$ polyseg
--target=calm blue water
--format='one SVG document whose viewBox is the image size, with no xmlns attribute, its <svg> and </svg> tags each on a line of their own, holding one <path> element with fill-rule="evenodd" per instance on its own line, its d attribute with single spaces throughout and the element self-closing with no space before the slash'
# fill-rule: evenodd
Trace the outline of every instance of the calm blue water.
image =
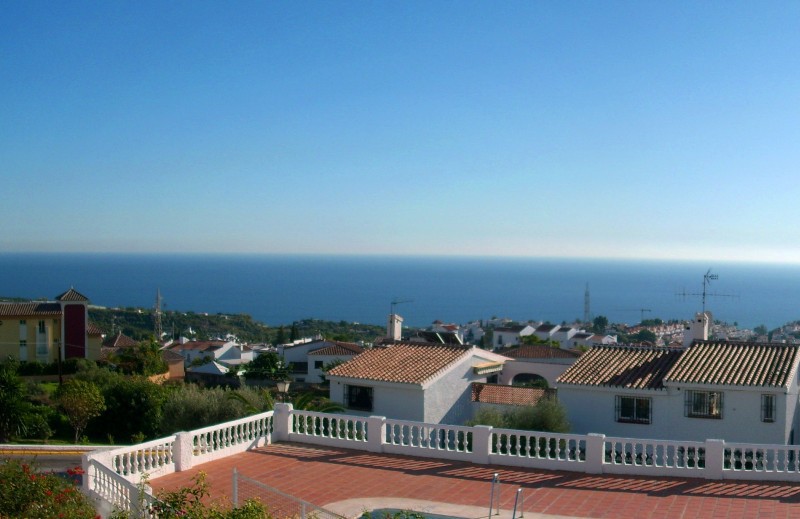
<svg viewBox="0 0 800 519">
<path fill-rule="evenodd" d="M 52 297 L 73 286 L 98 305 L 152 307 L 159 287 L 168 310 L 217 313 L 247 313 L 270 326 L 305 318 L 352 321 L 384 325 L 392 299 L 413 300 L 396 306 L 408 325 L 425 326 L 437 319 L 459 323 L 496 316 L 522 320 L 570 321 L 583 316 L 585 284 L 590 285 L 592 315 L 606 315 L 613 322 L 639 322 L 641 308 L 652 309 L 644 317 L 688 319 L 701 308 L 700 296 L 679 297 L 679 292 L 701 293 L 703 275 L 711 266 L 720 278 L 711 285 L 711 292 L 739 297 L 709 297 L 707 306 L 718 319 L 748 327 L 764 324 L 771 328 L 800 318 L 800 266 L 785 266 L 723 263 L 719 265 L 674 262 L 507 259 L 220 255 L 40 254 L 0 254 L 0 295 L 31 298 Z"/>
</svg>

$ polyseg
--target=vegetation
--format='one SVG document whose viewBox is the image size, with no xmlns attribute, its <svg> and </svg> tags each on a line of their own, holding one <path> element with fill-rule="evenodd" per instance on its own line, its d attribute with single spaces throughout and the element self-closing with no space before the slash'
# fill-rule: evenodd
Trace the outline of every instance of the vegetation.
<svg viewBox="0 0 800 519">
<path fill-rule="evenodd" d="M 4 460 L 0 465 L 0 517 L 5 518 L 36 519 L 83 519 L 100 517 L 89 500 L 77 487 L 77 480 L 73 477 L 82 474 L 81 468 L 67 470 L 70 480 L 51 473 L 39 473 L 33 465 L 16 460 Z"/>
<path fill-rule="evenodd" d="M 244 377 L 250 379 L 281 380 L 287 380 L 292 367 L 284 363 L 283 359 L 276 353 L 272 352 L 264 352 L 257 356 L 254 360 L 243 365 L 242 368 L 245 372 Z"/>
<path fill-rule="evenodd" d="M 604 334 L 608 328 L 609 322 L 607 317 L 601 315 L 593 318 L 592 331 L 595 333 L 600 334 Z"/>
<path fill-rule="evenodd" d="M 91 419 L 100 415 L 105 409 L 105 402 L 97 386 L 90 382 L 72 378 L 60 386 L 56 394 L 57 400 L 60 408 L 64 413 L 75 432 L 74 442 L 78 443 L 82 433 Z"/>
<path fill-rule="evenodd" d="M 209 340 L 226 336 L 230 334 L 236 336 L 239 341 L 247 343 L 282 343 L 305 337 L 321 336 L 333 340 L 356 342 L 360 341 L 371 342 L 385 334 L 383 326 L 354 323 L 343 321 L 336 322 L 308 319 L 292 322 L 287 334 L 286 326 L 272 327 L 257 321 L 247 314 L 208 314 L 191 312 L 165 311 L 162 315 L 163 326 L 166 333 L 174 338 L 184 335 L 191 329 L 198 340 Z M 90 319 L 109 333 L 121 332 L 137 341 L 150 340 L 153 336 L 153 309 L 135 308 L 116 309 L 100 308 L 89 308 Z"/>
<path fill-rule="evenodd" d="M 160 346 L 155 340 L 151 339 L 148 341 L 142 341 L 136 347 L 128 348 L 121 348 L 119 351 L 111 360 L 123 374 L 136 375 L 150 376 L 164 373 L 168 371 L 168 365 L 163 359 L 160 350 Z"/>
<path fill-rule="evenodd" d="M 176 518 L 189 519 L 273 519 L 265 505 L 256 499 L 248 499 L 241 506 L 235 507 L 224 501 L 209 501 L 209 485 L 206 481 L 206 476 L 204 472 L 199 472 L 192 480 L 192 485 L 173 491 L 161 491 L 156 496 L 159 501 L 147 507 L 142 514 L 137 516 L 130 512 L 116 511 L 110 519 L 126 519 L 158 517 L 160 519 L 172 519 Z"/>
<path fill-rule="evenodd" d="M 570 431 L 570 425 L 567 419 L 566 411 L 556 398 L 543 398 L 534 406 L 521 406 L 509 411 L 502 411 L 496 408 L 488 407 L 481 407 L 468 425 L 489 425 L 494 427 L 511 429 L 566 433 Z"/>
</svg>

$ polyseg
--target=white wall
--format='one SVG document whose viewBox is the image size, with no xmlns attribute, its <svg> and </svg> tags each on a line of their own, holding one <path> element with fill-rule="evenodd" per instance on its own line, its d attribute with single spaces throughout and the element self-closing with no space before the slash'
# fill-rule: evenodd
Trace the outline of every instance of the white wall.
<svg viewBox="0 0 800 519">
<path fill-rule="evenodd" d="M 571 432 L 577 434 L 600 433 L 612 436 L 659 439 L 703 441 L 707 439 L 722 439 L 729 442 L 775 443 L 784 444 L 789 440 L 788 431 L 792 427 L 787 423 L 787 409 L 791 414 L 788 421 L 793 422 L 794 409 L 788 410 L 786 395 L 782 391 L 719 389 L 724 392 L 722 419 L 691 418 L 684 416 L 685 387 L 654 391 L 640 391 L 609 388 L 579 388 L 561 385 L 558 391 L 558 397 L 567 410 L 568 417 L 572 427 Z M 652 424 L 639 424 L 619 423 L 615 421 L 615 395 L 652 397 Z M 776 421 L 772 423 L 761 422 L 761 393 L 771 393 L 776 395 Z M 797 396 L 789 396 L 796 404 Z"/>
<path fill-rule="evenodd" d="M 372 411 L 347 410 L 348 415 L 365 416 L 378 415 L 396 419 L 416 421 L 424 421 L 424 413 L 423 392 L 421 386 L 412 384 L 387 384 L 376 381 L 358 380 L 349 380 L 336 377 L 332 377 L 329 391 L 330 399 L 347 407 L 344 390 L 345 385 L 352 385 L 373 388 L 373 407 Z"/>
<path fill-rule="evenodd" d="M 577 359 L 552 359 L 552 362 L 538 362 L 531 360 L 520 360 L 506 361 L 499 379 L 500 384 L 510 385 L 517 374 L 534 374 L 539 375 L 546 379 L 550 387 L 556 387 L 556 379 Z"/>
</svg>

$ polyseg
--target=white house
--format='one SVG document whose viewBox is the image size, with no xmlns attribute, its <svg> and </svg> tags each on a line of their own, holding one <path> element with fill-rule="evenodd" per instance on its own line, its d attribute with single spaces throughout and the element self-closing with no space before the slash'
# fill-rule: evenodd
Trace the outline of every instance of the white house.
<svg viewBox="0 0 800 519">
<path fill-rule="evenodd" d="M 292 368 L 291 378 L 296 382 L 317 383 L 322 382 L 321 369 L 325 364 L 337 359 L 349 360 L 364 350 L 358 344 L 335 341 L 330 341 L 322 339 L 317 339 L 312 341 L 278 345 L 278 353 L 283 359 L 286 364 L 291 364 Z"/>
<path fill-rule="evenodd" d="M 195 360 L 199 358 L 209 358 L 214 361 L 220 360 L 224 355 L 228 358 L 235 358 L 240 356 L 235 352 L 229 351 L 240 346 L 231 341 L 187 341 L 185 342 L 179 342 L 168 345 L 164 349 L 180 354 L 185 360 L 187 366 Z"/>
<path fill-rule="evenodd" d="M 338 361 L 345 362 L 353 358 L 365 350 L 357 344 L 337 341 L 322 341 L 326 344 L 317 349 L 309 352 L 307 356 L 308 360 L 308 367 L 306 381 L 310 383 L 319 383 L 323 382 L 323 368 L 326 366 Z"/>
<path fill-rule="evenodd" d="M 551 340 L 555 340 L 559 343 L 561 348 L 570 348 L 570 341 L 580 330 L 577 329 L 571 326 L 560 326 L 553 334 Z"/>
<path fill-rule="evenodd" d="M 509 385 L 534 381 L 538 379 L 543 379 L 547 381 L 548 387 L 555 387 L 557 378 L 573 364 L 580 355 L 578 351 L 557 348 L 544 344 L 524 345 L 514 348 L 496 351 L 510 359 L 504 365 L 503 370 L 499 378 L 499 384 Z"/>
<path fill-rule="evenodd" d="M 343 404 L 350 414 L 381 415 L 392 418 L 433 423 L 462 424 L 472 416 L 471 395 L 471 383 L 476 382 L 486 382 L 487 377 L 502 370 L 506 357 L 474 347 L 444 344 L 399 343 L 386 347 L 374 348 L 366 351 L 349 361 L 330 370 L 328 376 L 330 383 L 330 399 Z"/>
<path fill-rule="evenodd" d="M 492 344 L 493 348 L 501 348 L 519 344 L 522 337 L 528 336 L 534 334 L 534 328 L 529 325 L 516 325 L 518 326 L 502 327 L 498 327 L 493 330 L 492 337 Z"/>
<path fill-rule="evenodd" d="M 543 341 L 550 341 L 554 340 L 553 335 L 557 332 L 561 325 L 556 325 L 544 323 L 540 325 L 534 330 L 533 334 L 539 339 Z"/>
<path fill-rule="evenodd" d="M 800 345 L 728 342 L 696 341 L 688 349 L 618 346 L 597 346 L 583 354 L 557 381 L 559 399 L 566 409 L 574 433 L 602 433 L 613 436 L 700 441 L 713 438 L 736 442 L 795 444 L 797 439 L 798 368 Z"/>
</svg>

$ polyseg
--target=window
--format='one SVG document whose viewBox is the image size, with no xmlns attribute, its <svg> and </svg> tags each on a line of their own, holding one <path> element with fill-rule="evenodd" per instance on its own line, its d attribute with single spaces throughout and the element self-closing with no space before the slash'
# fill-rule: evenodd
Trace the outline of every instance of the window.
<svg viewBox="0 0 800 519">
<path fill-rule="evenodd" d="M 623 423 L 630 423 L 651 424 L 651 413 L 652 407 L 651 398 L 622 396 L 616 396 L 616 421 Z"/>
<path fill-rule="evenodd" d="M 723 397 L 723 392 L 707 391 L 693 391 L 691 390 L 686 392 L 685 413 L 686 417 L 699 418 L 707 418 L 722 419 Z"/>
<path fill-rule="evenodd" d="M 775 422 L 776 412 L 776 402 L 775 395 L 771 394 L 761 394 L 761 422 Z"/>
<path fill-rule="evenodd" d="M 39 321 L 38 322 L 38 333 L 40 334 L 44 334 L 46 330 L 45 327 L 45 321 L 41 320 Z"/>
<path fill-rule="evenodd" d="M 19 345 L 19 360 L 23 362 L 27 361 L 28 359 L 27 341 L 25 340 L 20 340 Z"/>
<path fill-rule="evenodd" d="M 317 369 L 322 369 L 323 367 L 323 361 L 314 361 L 314 368 Z"/>
<path fill-rule="evenodd" d="M 345 395 L 347 407 L 350 409 L 366 411 L 373 411 L 373 389 L 369 387 L 357 386 L 345 386 L 346 395 Z"/>
</svg>

